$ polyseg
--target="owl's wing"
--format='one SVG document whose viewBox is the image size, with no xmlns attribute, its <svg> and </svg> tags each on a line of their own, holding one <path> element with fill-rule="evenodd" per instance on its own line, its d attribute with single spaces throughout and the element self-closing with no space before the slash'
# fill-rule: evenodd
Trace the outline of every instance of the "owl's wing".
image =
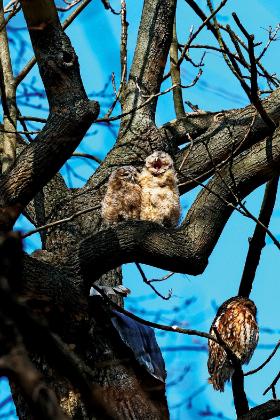
<svg viewBox="0 0 280 420">
<path fill-rule="evenodd" d="M 243 364 L 244 363 L 249 363 L 249 362 L 258 343 L 259 334 L 259 330 L 255 319 L 249 311 L 245 311 L 244 316 L 244 322 L 242 327 L 243 347 L 240 358 Z M 242 338 L 241 341 L 242 343 Z"/>
</svg>

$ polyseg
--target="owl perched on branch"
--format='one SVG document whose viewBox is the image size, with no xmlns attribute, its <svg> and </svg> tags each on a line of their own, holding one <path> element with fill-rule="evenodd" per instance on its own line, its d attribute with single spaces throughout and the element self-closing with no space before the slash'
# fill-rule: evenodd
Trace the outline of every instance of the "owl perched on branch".
<svg viewBox="0 0 280 420">
<path fill-rule="evenodd" d="M 254 302 L 247 298 L 241 297 L 233 297 L 222 304 L 219 309 L 210 329 L 210 334 L 215 337 L 219 336 L 243 365 L 249 362 L 258 343 L 259 331 L 256 319 L 256 314 L 257 310 Z M 209 348 L 208 369 L 210 376 L 209 381 L 213 386 L 215 390 L 224 391 L 224 384 L 231 379 L 234 372 L 233 364 L 223 348 L 213 340 L 209 340 L 208 343 Z"/>
<path fill-rule="evenodd" d="M 140 219 L 141 197 L 141 188 L 138 183 L 138 171 L 132 166 L 123 166 L 113 171 L 108 181 L 107 190 L 102 203 L 101 215 L 106 224 L 113 224 L 121 221 L 133 219 Z"/>
<path fill-rule="evenodd" d="M 139 177 L 139 183 L 142 189 L 141 212 L 140 216 L 141 220 L 148 220 L 156 222 L 168 227 L 176 227 L 178 223 L 180 215 L 180 204 L 176 173 L 174 169 L 172 158 L 166 153 L 162 151 L 156 151 L 149 156 L 148 156 L 145 162 L 145 165 Z"/>
</svg>

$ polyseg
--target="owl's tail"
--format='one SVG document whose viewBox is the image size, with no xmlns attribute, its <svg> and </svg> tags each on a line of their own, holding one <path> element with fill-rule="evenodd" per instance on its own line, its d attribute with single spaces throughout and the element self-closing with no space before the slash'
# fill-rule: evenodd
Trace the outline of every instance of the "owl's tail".
<svg viewBox="0 0 280 420">
<path fill-rule="evenodd" d="M 234 369 L 230 363 L 231 362 L 226 362 L 221 367 L 211 374 L 210 379 L 209 377 L 208 382 L 212 384 L 214 389 L 220 391 L 220 392 L 224 392 L 224 386 L 226 382 L 230 380 L 234 372 Z"/>
</svg>

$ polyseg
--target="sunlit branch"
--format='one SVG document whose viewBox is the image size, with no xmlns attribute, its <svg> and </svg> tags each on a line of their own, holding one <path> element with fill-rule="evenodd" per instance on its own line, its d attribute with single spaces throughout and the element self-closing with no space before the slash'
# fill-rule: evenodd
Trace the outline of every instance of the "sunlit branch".
<svg viewBox="0 0 280 420">
<path fill-rule="evenodd" d="M 183 101 L 182 90 L 180 86 L 181 85 L 180 68 L 178 65 L 178 43 L 176 29 L 176 18 L 175 16 L 173 27 L 173 33 L 171 45 L 170 50 L 170 69 L 172 84 L 177 86 L 173 91 L 173 99 L 175 112 L 177 118 L 184 117 L 185 115 L 184 105 Z"/>
<path fill-rule="evenodd" d="M 72 15 L 68 16 L 62 24 L 62 28 L 65 30 L 74 20 L 84 9 L 91 1 L 92 0 L 83 0 L 71 14 Z M 35 55 L 26 65 L 22 70 L 15 78 L 15 85 L 18 86 L 27 75 L 32 68 L 33 68 L 36 63 L 36 60 Z"/>
</svg>

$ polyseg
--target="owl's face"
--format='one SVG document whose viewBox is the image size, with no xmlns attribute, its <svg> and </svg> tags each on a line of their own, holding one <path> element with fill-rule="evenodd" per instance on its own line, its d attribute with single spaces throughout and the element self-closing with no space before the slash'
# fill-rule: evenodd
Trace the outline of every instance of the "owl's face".
<svg viewBox="0 0 280 420">
<path fill-rule="evenodd" d="M 137 169 L 132 166 L 124 166 L 115 170 L 111 175 L 111 179 L 114 180 L 121 180 L 126 182 L 137 183 L 138 181 L 138 173 Z"/>
<path fill-rule="evenodd" d="M 155 176 L 159 175 L 167 171 L 168 169 L 173 168 L 173 161 L 170 155 L 165 152 L 161 151 L 155 151 L 150 155 L 146 158 L 145 165 L 148 170 Z"/>
</svg>

